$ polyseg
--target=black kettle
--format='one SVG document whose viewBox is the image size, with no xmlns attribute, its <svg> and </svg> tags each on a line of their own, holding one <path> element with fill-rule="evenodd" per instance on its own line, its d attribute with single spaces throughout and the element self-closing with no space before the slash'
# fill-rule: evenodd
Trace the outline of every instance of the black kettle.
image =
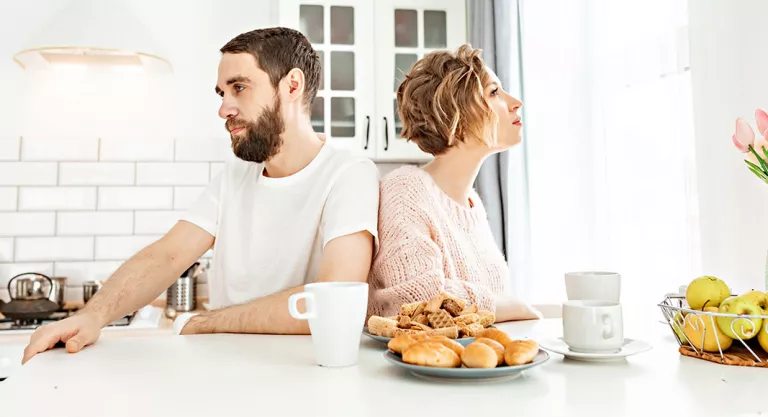
<svg viewBox="0 0 768 417">
<path fill-rule="evenodd" d="M 7 303 L 0 301 L 0 312 L 7 318 L 14 320 L 31 320 L 48 318 L 52 314 L 60 309 L 61 305 L 49 299 L 53 290 L 53 281 L 48 276 L 38 273 L 24 273 L 11 278 L 8 283 L 8 291 L 11 301 Z M 48 293 L 46 294 L 37 284 L 41 278 L 48 282 Z M 24 284 L 15 286 L 16 291 L 12 291 L 17 280 Z M 25 289 L 23 294 L 19 294 L 19 288 Z M 33 286 L 26 285 L 31 282 Z M 27 291 L 26 288 L 35 289 Z"/>
</svg>

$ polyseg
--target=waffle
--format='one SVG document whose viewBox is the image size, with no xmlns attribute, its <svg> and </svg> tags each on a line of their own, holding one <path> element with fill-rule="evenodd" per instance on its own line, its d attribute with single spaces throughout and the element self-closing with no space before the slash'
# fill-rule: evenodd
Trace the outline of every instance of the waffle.
<svg viewBox="0 0 768 417">
<path fill-rule="evenodd" d="M 407 304 L 402 305 L 400 310 L 402 316 L 406 316 L 411 317 L 415 314 L 414 313 L 421 303 L 417 302 L 413 303 Z"/>
<path fill-rule="evenodd" d="M 443 302 L 442 307 L 445 310 L 449 313 L 454 317 L 459 316 L 463 310 L 464 310 L 465 306 L 461 304 L 455 299 L 448 299 Z"/>
<path fill-rule="evenodd" d="M 432 328 L 436 329 L 448 327 L 455 326 L 453 319 L 447 311 L 443 310 L 438 311 L 428 315 L 429 324 Z"/>
<path fill-rule="evenodd" d="M 411 327 L 411 319 L 409 316 L 405 315 L 400 315 L 399 318 L 398 323 L 398 327 L 405 329 L 407 329 Z"/>
<path fill-rule="evenodd" d="M 422 313 L 416 316 L 411 319 L 411 323 L 419 323 L 423 325 L 429 325 L 429 321 L 427 317 L 427 315 Z"/>
<path fill-rule="evenodd" d="M 480 322 L 480 315 L 476 313 L 470 313 L 472 314 L 467 314 L 456 317 L 453 318 L 453 321 L 458 324 L 458 323 L 462 323 L 467 325 Z"/>
<path fill-rule="evenodd" d="M 369 333 L 373 335 L 377 335 L 387 337 L 392 337 L 390 336 L 385 336 L 397 329 L 398 322 L 394 320 L 376 316 L 371 316 L 368 321 L 368 329 Z"/>
<path fill-rule="evenodd" d="M 495 323 L 495 315 L 493 312 L 485 311 L 479 311 L 478 314 L 480 318 L 479 319 L 479 323 L 485 327 L 488 327 Z"/>
</svg>

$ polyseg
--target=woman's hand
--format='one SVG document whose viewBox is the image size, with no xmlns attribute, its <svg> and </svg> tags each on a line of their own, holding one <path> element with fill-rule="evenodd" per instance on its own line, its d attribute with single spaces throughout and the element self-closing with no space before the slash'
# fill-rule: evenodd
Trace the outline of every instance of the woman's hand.
<svg viewBox="0 0 768 417">
<path fill-rule="evenodd" d="M 496 309 L 495 313 L 496 317 L 496 322 L 500 322 L 522 320 L 530 320 L 543 319 L 543 314 L 529 304 L 512 297 L 500 297 L 496 299 Z"/>
</svg>

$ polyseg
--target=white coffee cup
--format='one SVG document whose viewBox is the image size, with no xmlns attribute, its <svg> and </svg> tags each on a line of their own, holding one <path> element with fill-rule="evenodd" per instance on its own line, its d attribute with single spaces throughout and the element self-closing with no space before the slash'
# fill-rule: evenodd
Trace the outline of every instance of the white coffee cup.
<svg viewBox="0 0 768 417">
<path fill-rule="evenodd" d="M 589 300 L 574 300 L 564 302 L 562 311 L 563 339 L 571 351 L 585 353 L 601 353 L 618 352 L 624 344 L 622 308 L 618 302 Z"/>
<path fill-rule="evenodd" d="M 621 289 L 621 278 L 620 274 L 613 272 L 588 271 L 586 272 L 571 272 L 565 274 L 565 283 L 567 296 L 568 300 L 595 300 L 619 302 Z"/>
<path fill-rule="evenodd" d="M 368 299 L 368 283 L 338 282 L 310 283 L 304 286 L 304 292 L 291 295 L 288 301 L 289 314 L 298 320 L 308 319 L 317 364 L 326 367 L 343 367 L 356 365 L 358 361 L 360 341 L 367 313 Z M 297 308 L 297 302 L 305 298 L 306 308 L 306 313 L 300 313 Z"/>
</svg>

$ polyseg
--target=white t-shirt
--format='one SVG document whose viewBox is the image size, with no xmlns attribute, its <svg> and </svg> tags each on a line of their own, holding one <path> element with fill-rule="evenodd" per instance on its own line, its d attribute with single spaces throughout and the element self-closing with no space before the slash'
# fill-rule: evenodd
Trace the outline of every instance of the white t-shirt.
<svg viewBox="0 0 768 417">
<path fill-rule="evenodd" d="M 215 237 L 212 263 L 209 272 L 209 299 L 212 309 L 240 303 L 315 281 L 325 245 L 334 238 L 366 230 L 375 237 L 375 251 L 378 247 L 377 227 L 379 195 L 379 175 L 375 164 L 367 158 L 355 156 L 348 151 L 336 148 L 332 143 L 325 143 L 313 161 L 296 174 L 281 178 L 264 177 L 264 164 L 243 161 L 232 156 L 221 173 L 213 179 L 203 194 L 181 219 L 197 225 Z"/>
</svg>

